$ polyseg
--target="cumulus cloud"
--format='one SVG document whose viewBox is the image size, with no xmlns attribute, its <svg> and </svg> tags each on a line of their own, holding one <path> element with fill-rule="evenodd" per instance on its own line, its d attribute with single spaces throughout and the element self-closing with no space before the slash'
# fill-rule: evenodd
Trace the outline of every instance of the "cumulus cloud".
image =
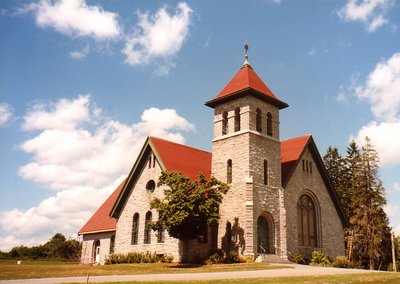
<svg viewBox="0 0 400 284">
<path fill-rule="evenodd" d="M 390 167 L 399 164 L 400 158 L 400 152 L 399 148 L 400 142 L 400 121 L 396 122 L 379 122 L 373 121 L 368 124 L 364 126 L 360 129 L 355 137 L 353 137 L 357 144 L 362 145 L 365 141 L 365 137 L 369 137 L 372 143 L 379 154 L 380 160 L 381 165 Z"/>
<path fill-rule="evenodd" d="M 394 6 L 394 0 L 348 0 L 345 6 L 342 7 L 338 13 L 341 20 L 346 21 L 352 21 L 361 22 L 365 24 L 368 32 L 373 32 L 385 24 L 388 24 L 389 22 L 386 16 L 389 9 Z"/>
<path fill-rule="evenodd" d="M 83 59 L 89 54 L 90 50 L 89 46 L 87 44 L 83 49 L 75 51 L 70 52 L 69 54 L 71 58 L 79 60 Z"/>
<path fill-rule="evenodd" d="M 27 210 L 14 209 L 0 212 L 0 225 L 4 231 L 10 234 L 0 238 L 0 250 L 7 251 L 16 246 L 23 245 L 30 246 L 45 243 L 50 237 L 56 233 L 61 232 L 68 238 L 77 234 L 77 232 L 90 217 L 98 207 L 118 185 L 123 179 L 119 178 L 118 180 L 106 187 L 99 189 L 92 187 L 77 187 L 70 190 L 58 192 L 56 195 L 42 201 L 38 205 Z"/>
<path fill-rule="evenodd" d="M 100 115 L 100 110 L 90 105 L 90 95 L 81 95 L 76 99 L 72 100 L 66 99 L 61 99 L 55 103 L 51 102 L 47 104 L 43 103 L 37 103 L 33 105 L 31 110 L 24 116 L 24 122 L 22 125 L 22 129 L 27 131 L 52 129 L 67 130 L 75 129 L 79 124 L 84 123 L 94 122 L 96 118 Z"/>
<path fill-rule="evenodd" d="M 0 212 L 0 227 L 9 234 L 0 239 L 0 250 L 7 250 L 17 245 L 32 245 L 47 241 L 55 232 L 62 232 L 69 236 L 77 232 L 94 211 L 117 186 L 128 173 L 147 136 L 152 135 L 182 143 L 186 142 L 181 132 L 188 131 L 195 131 L 195 127 L 173 109 L 150 108 L 143 111 L 140 121 L 127 125 L 115 120 L 107 119 L 101 115 L 102 111 L 98 108 L 88 95 L 70 99 L 61 99 L 55 103 L 39 104 L 35 105 L 25 115 L 22 128 L 35 135 L 21 144 L 20 149 L 32 156 L 32 161 L 20 167 L 19 174 L 25 179 L 42 185 L 56 191 L 55 195 L 43 201 L 38 205 L 27 210 L 14 209 Z"/>
<path fill-rule="evenodd" d="M 133 34 L 126 36 L 126 41 L 125 46 L 122 51 L 126 56 L 125 63 L 132 65 L 145 65 L 151 63 L 152 59 L 159 58 L 166 60 L 163 70 L 159 73 L 168 73 L 169 69 L 175 65 L 171 62 L 174 55 L 179 51 L 189 35 L 189 28 L 192 9 L 184 2 L 178 4 L 176 9 L 175 14 L 169 14 L 166 8 L 162 8 L 152 15 L 147 12 L 143 13 L 138 12 L 139 21 Z"/>
<path fill-rule="evenodd" d="M 91 37 L 97 40 L 115 39 L 119 37 L 122 31 L 118 21 L 118 15 L 115 13 L 104 11 L 102 7 L 98 5 L 87 5 L 85 0 L 58 0 L 54 1 L 46 0 L 42 0 L 37 3 L 33 3 L 25 6 L 20 11 L 20 13 L 29 12 L 34 12 L 36 23 L 39 27 L 46 28 L 50 27 L 59 32 L 70 36 L 87 37 Z"/>
<path fill-rule="evenodd" d="M 400 145 L 400 53 L 395 53 L 387 60 L 383 60 L 377 64 L 375 68 L 367 77 L 363 84 L 358 83 L 351 87 L 355 95 L 359 100 L 366 101 L 371 105 L 371 111 L 376 119 L 363 126 L 353 138 L 361 144 L 367 135 L 371 140 L 379 154 L 382 166 L 393 166 L 399 164 L 400 158 L 400 152 L 397 145 Z"/>
<path fill-rule="evenodd" d="M 184 138 L 179 131 L 195 131 L 194 126 L 185 119 L 177 114 L 175 110 L 151 108 L 143 112 L 140 122 L 130 125 L 126 125 L 114 120 L 100 120 L 101 110 L 92 103 L 89 96 L 80 96 L 73 100 L 62 99 L 55 103 L 47 105 L 39 104 L 34 106 L 24 118 L 23 129 L 27 131 L 40 131 L 37 135 L 21 144 L 20 149 L 27 153 L 32 155 L 32 162 L 19 167 L 19 174 L 24 178 L 46 186 L 55 190 L 66 190 L 75 186 L 90 186 L 101 187 L 111 183 L 115 178 L 128 170 L 131 165 L 132 160 L 125 157 L 135 157 L 145 138 L 149 135 L 159 136 L 179 142 L 184 142 Z"/>
<path fill-rule="evenodd" d="M 400 191 L 400 183 L 395 183 L 394 185 L 394 189 L 397 191 Z"/>
<path fill-rule="evenodd" d="M 360 99 L 368 101 L 371 105 L 371 110 L 377 119 L 388 121 L 398 121 L 400 112 L 400 53 L 395 53 L 387 60 L 382 60 L 369 75 L 365 84 L 356 88 L 356 96 Z"/>
<path fill-rule="evenodd" d="M 5 103 L 0 103 L 0 127 L 3 126 L 8 122 L 9 122 L 12 117 L 13 113 L 13 110 L 9 104 Z"/>
</svg>

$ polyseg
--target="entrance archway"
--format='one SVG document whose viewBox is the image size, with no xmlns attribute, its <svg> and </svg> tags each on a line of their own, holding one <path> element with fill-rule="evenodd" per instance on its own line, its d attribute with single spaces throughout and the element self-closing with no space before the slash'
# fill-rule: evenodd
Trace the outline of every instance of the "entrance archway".
<svg viewBox="0 0 400 284">
<path fill-rule="evenodd" d="M 260 216 L 259 217 L 257 223 L 257 252 L 259 253 L 270 254 L 274 254 L 275 252 L 274 247 L 274 243 L 273 222 L 270 217 Z"/>
<path fill-rule="evenodd" d="M 100 261 L 100 240 L 96 239 L 93 245 L 93 259 L 95 263 L 99 263 Z"/>
</svg>

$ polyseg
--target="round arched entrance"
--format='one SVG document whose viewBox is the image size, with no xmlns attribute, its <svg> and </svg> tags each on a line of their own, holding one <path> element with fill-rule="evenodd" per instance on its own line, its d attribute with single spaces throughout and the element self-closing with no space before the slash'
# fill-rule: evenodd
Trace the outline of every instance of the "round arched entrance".
<svg viewBox="0 0 400 284">
<path fill-rule="evenodd" d="M 260 253 L 269 254 L 273 254 L 275 253 L 274 248 L 274 233 L 273 222 L 269 216 L 260 216 L 258 217 L 257 226 L 257 252 Z"/>
</svg>

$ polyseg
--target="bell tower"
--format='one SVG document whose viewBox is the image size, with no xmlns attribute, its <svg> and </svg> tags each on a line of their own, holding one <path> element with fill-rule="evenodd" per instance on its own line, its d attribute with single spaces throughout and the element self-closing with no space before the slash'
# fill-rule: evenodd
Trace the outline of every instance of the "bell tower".
<svg viewBox="0 0 400 284">
<path fill-rule="evenodd" d="M 245 47 L 245 62 L 231 80 L 214 99 L 209 101 L 205 104 L 214 109 L 214 132 L 212 144 L 212 175 L 218 179 L 229 184 L 231 188 L 223 199 L 220 209 L 221 217 L 218 230 L 218 246 L 227 252 L 233 250 L 242 255 L 255 257 L 260 254 L 276 254 L 282 257 L 286 257 L 286 223 L 283 202 L 283 190 L 281 182 L 281 156 L 279 134 L 279 110 L 288 107 L 286 103 L 278 99 L 256 73 L 248 62 L 248 46 L 246 42 Z"/>
</svg>

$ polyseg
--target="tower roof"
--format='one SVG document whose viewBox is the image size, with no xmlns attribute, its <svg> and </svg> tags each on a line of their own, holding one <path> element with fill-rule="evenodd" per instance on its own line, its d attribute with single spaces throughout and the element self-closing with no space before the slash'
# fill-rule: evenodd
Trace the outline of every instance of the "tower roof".
<svg viewBox="0 0 400 284">
<path fill-rule="evenodd" d="M 281 109 L 288 107 L 288 104 L 278 99 L 267 86 L 248 63 L 245 63 L 230 81 L 216 97 L 212 100 L 206 102 L 206 105 L 210 107 L 214 107 L 222 103 L 232 99 L 247 95 L 252 95 L 258 98 L 276 106 Z"/>
</svg>

